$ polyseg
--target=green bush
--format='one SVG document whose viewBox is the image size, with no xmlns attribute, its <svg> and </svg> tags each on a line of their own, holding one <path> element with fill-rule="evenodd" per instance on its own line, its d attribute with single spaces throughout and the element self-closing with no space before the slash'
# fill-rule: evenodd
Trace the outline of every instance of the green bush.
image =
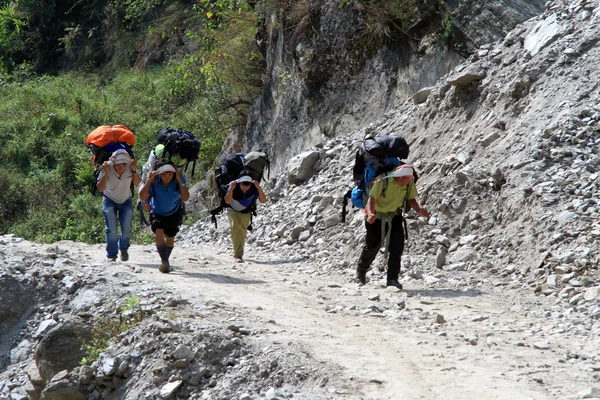
<svg viewBox="0 0 600 400">
<path fill-rule="evenodd" d="M 172 0 L 112 0 L 106 4 L 106 12 L 98 14 L 95 7 L 101 3 L 78 3 L 68 8 L 62 3 L 38 5 L 34 0 L 20 0 L 4 4 L 4 14 L 0 13 L 0 46 L 9 40 L 25 41 L 30 45 L 35 38 L 43 46 L 30 49 L 30 58 L 17 54 L 22 43 L 0 50 L 0 233 L 14 233 L 30 240 L 50 242 L 63 239 L 99 243 L 104 241 L 104 221 L 101 214 L 101 196 L 91 194 L 95 185 L 90 152 L 84 147 L 87 134 L 100 125 L 124 124 L 135 133 L 137 142 L 134 150 L 140 169 L 155 145 L 157 131 L 166 126 L 191 130 L 201 141 L 201 156 L 196 165 L 195 177 L 186 176 L 190 187 L 214 166 L 214 160 L 231 128 L 245 124 L 247 114 L 262 85 L 262 63 L 260 53 L 256 50 L 256 18 L 245 3 L 232 0 L 200 1 L 190 17 L 192 1 L 172 1 Z M 187 36 L 198 41 L 198 50 L 184 58 L 172 57 L 169 62 L 146 70 L 129 67 L 133 65 L 131 48 L 137 49 L 139 43 L 147 43 L 147 30 L 167 36 L 178 24 L 185 27 Z M 54 76 L 32 73 L 34 67 L 38 71 L 55 67 L 69 58 L 78 71 L 64 71 Z M 97 52 L 128 60 L 96 65 L 96 56 L 83 54 L 102 42 Z M 152 234 L 134 218 L 133 241 L 147 243 L 152 241 Z M 127 22 L 120 25 L 119 33 L 126 32 L 126 38 L 114 38 L 103 31 L 107 23 Z M 13 70 L 3 67 L 2 51 L 7 50 Z M 50 53 L 49 43 L 55 44 L 66 56 Z M 40 25 L 54 20 L 56 26 Z M 157 18 L 164 11 L 168 17 Z"/>
</svg>

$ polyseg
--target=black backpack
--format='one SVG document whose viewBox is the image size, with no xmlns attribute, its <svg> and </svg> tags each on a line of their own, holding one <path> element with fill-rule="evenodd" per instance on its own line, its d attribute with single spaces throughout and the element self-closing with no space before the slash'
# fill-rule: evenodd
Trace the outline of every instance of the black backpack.
<svg viewBox="0 0 600 400">
<path fill-rule="evenodd" d="M 409 154 L 409 147 L 405 139 L 399 136 L 386 136 L 382 137 L 366 137 L 356 153 L 353 169 L 353 179 L 355 184 L 354 188 L 349 190 L 344 196 L 342 211 L 342 222 L 345 222 L 346 210 L 348 199 L 352 199 L 353 205 L 359 208 L 364 208 L 364 202 L 368 196 L 368 191 L 374 178 L 380 175 L 391 171 L 398 166 L 404 164 L 400 159 L 406 159 Z M 418 179 L 418 174 L 413 170 L 413 176 L 415 184 Z"/>
<path fill-rule="evenodd" d="M 241 153 L 230 154 L 225 157 L 220 165 L 214 170 L 215 178 L 215 183 L 219 198 L 219 206 L 210 211 L 211 215 L 211 220 L 217 228 L 216 215 L 221 213 L 225 208 L 229 207 L 224 200 L 225 195 L 227 194 L 228 186 L 233 180 L 237 179 L 240 173 L 244 170 L 248 170 L 252 178 L 260 183 L 264 179 L 265 168 L 267 171 L 268 178 L 270 174 L 270 163 L 266 153 L 258 151 L 254 151 L 245 155 Z M 256 216 L 256 197 L 249 209 L 252 216 Z M 247 229 L 252 231 L 252 221 Z"/>
<path fill-rule="evenodd" d="M 161 144 L 165 146 L 165 150 L 164 157 L 170 159 L 175 155 L 188 161 L 185 165 L 185 170 L 187 170 L 187 165 L 191 162 L 193 163 L 192 174 L 193 176 L 195 169 L 195 163 L 199 156 L 201 143 L 191 132 L 184 130 L 167 127 L 159 130 L 157 137 L 158 144 Z"/>
<path fill-rule="evenodd" d="M 227 192 L 227 188 L 230 182 L 236 179 L 244 168 L 245 163 L 243 154 L 241 153 L 226 155 L 222 163 L 215 170 L 215 181 L 220 199 L 222 200 L 225 196 Z"/>
</svg>

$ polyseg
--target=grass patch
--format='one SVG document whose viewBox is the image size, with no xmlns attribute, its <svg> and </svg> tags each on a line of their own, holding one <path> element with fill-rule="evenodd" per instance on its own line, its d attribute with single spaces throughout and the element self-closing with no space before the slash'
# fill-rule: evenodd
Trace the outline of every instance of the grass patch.
<svg viewBox="0 0 600 400">
<path fill-rule="evenodd" d="M 101 353 L 107 349 L 111 341 L 118 340 L 120 335 L 128 330 L 133 328 L 139 324 L 144 318 L 144 313 L 141 307 L 141 303 L 138 297 L 133 295 L 124 299 L 121 305 L 116 308 L 116 317 L 113 318 L 103 317 L 98 318 L 93 324 L 91 330 L 91 336 L 89 340 L 84 339 L 80 335 L 79 339 L 82 344 L 82 348 L 87 355 L 81 360 L 81 365 L 85 364 L 89 365 L 98 359 Z"/>
</svg>

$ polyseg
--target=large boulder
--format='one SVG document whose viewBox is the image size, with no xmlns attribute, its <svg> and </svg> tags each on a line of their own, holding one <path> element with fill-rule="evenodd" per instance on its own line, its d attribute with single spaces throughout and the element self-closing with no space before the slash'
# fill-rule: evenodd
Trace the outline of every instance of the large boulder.
<svg viewBox="0 0 600 400">
<path fill-rule="evenodd" d="M 47 382 L 51 380 L 54 375 L 63 370 L 71 370 L 78 366 L 85 354 L 84 350 L 82 350 L 82 340 L 89 341 L 91 337 L 90 326 L 76 319 L 67 319 L 48 332 L 39 343 L 36 349 L 35 361 L 42 379 Z"/>
<path fill-rule="evenodd" d="M 56 382 L 52 382 L 42 391 L 41 395 L 40 400 L 86 400 L 87 398 L 75 384 L 71 383 L 67 380 L 60 380 Z"/>
<path fill-rule="evenodd" d="M 292 184 L 300 184 L 310 177 L 314 174 L 314 166 L 320 158 L 320 152 L 311 150 L 302 153 L 292 158 L 288 164 L 288 181 Z"/>
</svg>

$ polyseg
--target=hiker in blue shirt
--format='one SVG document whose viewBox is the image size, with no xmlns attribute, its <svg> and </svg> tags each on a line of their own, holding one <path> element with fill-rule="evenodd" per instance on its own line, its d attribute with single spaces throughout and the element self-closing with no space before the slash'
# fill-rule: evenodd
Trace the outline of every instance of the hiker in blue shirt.
<svg viewBox="0 0 600 400">
<path fill-rule="evenodd" d="M 104 162 L 96 185 L 97 190 L 103 194 L 102 212 L 106 223 L 106 256 L 109 261 L 116 261 L 119 249 L 121 253 L 121 262 L 129 259 L 128 250 L 130 246 L 130 240 L 132 229 L 133 211 L 131 185 L 138 185 L 142 182 L 136 167 L 136 162 L 126 150 L 117 150 L 110 156 L 109 160 Z M 120 223 L 120 233 L 117 231 Z"/>
<path fill-rule="evenodd" d="M 148 172 L 147 180 L 140 189 L 139 197 L 143 202 L 149 199 L 150 209 L 150 218 L 151 228 L 156 236 L 155 242 L 161 261 L 159 272 L 169 273 L 172 269 L 168 261 L 174 246 L 174 239 L 182 222 L 185 211 L 184 201 L 189 200 L 189 193 L 186 186 L 186 180 L 179 171 L 175 169 L 172 162 L 167 159 L 162 159 L 157 162 L 155 169 Z"/>
<path fill-rule="evenodd" d="M 256 199 L 262 203 L 266 203 L 266 197 L 259 183 L 252 178 L 248 170 L 242 170 L 237 179 L 231 182 L 228 187 L 227 193 L 224 198 L 224 202 L 229 205 L 228 216 L 231 229 L 231 237 L 234 253 L 234 257 L 239 264 L 243 262 L 245 242 L 247 235 L 248 227 L 251 221 L 251 217 Z"/>
</svg>

